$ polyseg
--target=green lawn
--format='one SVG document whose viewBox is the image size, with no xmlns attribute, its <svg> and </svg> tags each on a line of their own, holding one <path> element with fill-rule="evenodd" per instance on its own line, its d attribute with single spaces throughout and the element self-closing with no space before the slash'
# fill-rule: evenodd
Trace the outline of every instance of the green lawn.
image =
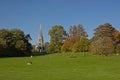
<svg viewBox="0 0 120 80">
<path fill-rule="evenodd" d="M 102 56 L 93 56 L 89 54 L 85 54 L 83 57 L 83 54 L 78 53 L 76 58 L 72 57 L 66 53 L 67 54 L 53 54 L 41 56 L 37 56 L 32 58 L 28 57 L 22 57 L 4 58 L 0 58 L 0 80 L 120 80 L 120 56 L 108 56 L 110 57 Z M 31 61 L 34 63 L 31 65 L 27 65 L 27 61 L 28 62 Z"/>
</svg>

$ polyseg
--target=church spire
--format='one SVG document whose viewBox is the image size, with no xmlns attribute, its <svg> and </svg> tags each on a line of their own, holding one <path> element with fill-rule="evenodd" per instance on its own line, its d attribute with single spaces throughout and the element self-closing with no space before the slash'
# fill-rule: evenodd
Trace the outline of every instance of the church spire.
<svg viewBox="0 0 120 80">
<path fill-rule="evenodd" d="M 42 27 L 40 23 L 40 30 L 38 38 L 38 43 L 39 45 L 43 45 L 44 43 L 42 31 Z"/>
<path fill-rule="evenodd" d="M 36 46 L 38 49 L 38 50 L 40 53 L 45 51 L 44 44 L 43 36 L 42 31 L 42 27 L 40 23 L 40 30 L 38 38 L 38 42 L 37 42 Z"/>
<path fill-rule="evenodd" d="M 42 25 L 40 23 L 40 36 L 43 36 L 42 31 Z"/>
</svg>

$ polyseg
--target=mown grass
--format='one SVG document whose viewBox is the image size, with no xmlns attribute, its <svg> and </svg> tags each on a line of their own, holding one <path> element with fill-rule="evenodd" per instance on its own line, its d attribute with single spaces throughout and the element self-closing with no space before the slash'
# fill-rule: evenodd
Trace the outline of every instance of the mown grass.
<svg viewBox="0 0 120 80">
<path fill-rule="evenodd" d="M 61 54 L 54 54 L 38 56 L 32 57 L 34 58 L 28 57 L 22 57 L 4 58 L 0 58 L 0 80 L 120 80 L 120 56 L 115 56 L 117 55 L 111 56 L 93 56 L 89 53 L 87 53 L 84 55 L 80 53 L 77 53 L 76 55 L 68 53 L 63 53 Z M 29 62 L 31 61 L 34 63 L 31 65 L 27 65 L 27 62 Z"/>
</svg>

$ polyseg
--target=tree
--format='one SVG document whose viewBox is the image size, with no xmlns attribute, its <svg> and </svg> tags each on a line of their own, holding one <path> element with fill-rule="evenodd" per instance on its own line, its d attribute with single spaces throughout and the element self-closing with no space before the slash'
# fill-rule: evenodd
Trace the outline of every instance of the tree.
<svg viewBox="0 0 120 80">
<path fill-rule="evenodd" d="M 32 40 L 31 36 L 29 35 L 31 34 L 27 34 L 26 36 L 25 34 L 25 40 L 27 41 Z"/>
<path fill-rule="evenodd" d="M 61 51 L 64 52 L 68 52 L 72 51 L 72 48 L 76 41 L 79 41 L 79 37 L 68 37 L 64 42 L 64 43 L 61 48 Z"/>
<path fill-rule="evenodd" d="M 75 26 L 77 25 L 70 26 L 67 39 L 65 41 L 62 47 L 62 52 L 73 51 L 77 51 L 75 50 L 79 51 L 78 48 L 78 46 L 80 42 L 79 42 L 81 37 L 83 37 L 87 39 L 88 33 L 87 35 L 87 31 L 86 33 L 82 25 L 78 24 L 80 25 Z M 80 47 L 79 46 L 79 48 L 80 48 Z"/>
<path fill-rule="evenodd" d="M 106 56 L 114 53 L 114 45 L 112 39 L 109 37 L 102 37 L 104 38 L 101 37 L 95 41 L 91 43 L 91 51 L 92 51 L 94 55 L 106 55 Z"/>
<path fill-rule="evenodd" d="M 0 47 L 1 45 L 0 51 L 0 55 L 8 55 L 9 54 L 10 47 L 11 49 L 12 36 L 12 35 L 8 29 L 1 29 L 0 32 Z M 7 51 L 8 53 L 6 53 Z"/>
<path fill-rule="evenodd" d="M 79 37 L 83 36 L 84 37 L 88 37 L 87 31 L 86 33 L 82 25 L 80 24 L 79 23 L 76 27 L 76 25 L 70 26 L 69 32 L 68 36 L 69 34 L 69 37 Z"/>
<path fill-rule="evenodd" d="M 114 35 L 114 42 L 115 50 L 116 54 L 120 54 L 120 32 L 118 30 L 114 30 L 113 37 Z"/>
<path fill-rule="evenodd" d="M 61 47 L 63 43 L 64 39 L 66 35 L 66 31 L 64 30 L 63 26 L 59 25 L 54 25 L 49 31 L 50 38 L 50 42 L 48 48 L 50 51 L 49 52 L 57 53 L 55 52 L 61 52 Z"/>
<path fill-rule="evenodd" d="M 31 55 L 31 50 L 33 49 L 33 45 L 32 47 L 31 43 L 28 42 L 33 39 L 31 38 L 30 34 L 27 34 L 26 36 L 25 34 L 24 41 L 27 47 L 25 51 L 24 51 L 26 55 Z"/>
<path fill-rule="evenodd" d="M 5 29 L 1 29 L 0 32 L 0 44 L 5 48 L 9 47 L 9 45 L 12 41 L 12 35 L 9 30 Z"/>
<path fill-rule="evenodd" d="M 116 45 L 116 54 L 120 54 L 120 43 Z"/>
<path fill-rule="evenodd" d="M 23 31 L 19 29 L 11 29 L 10 33 L 11 31 L 12 35 L 12 38 L 13 36 L 14 41 L 21 40 L 23 40 L 25 35 Z"/>
<path fill-rule="evenodd" d="M 19 29 L 12 29 L 11 32 L 13 35 L 13 43 L 17 52 L 23 53 L 25 55 L 30 55 L 31 54 L 32 46 L 29 42 L 29 40 L 31 40 L 30 34 L 25 35 L 23 31 Z"/>
<path fill-rule="evenodd" d="M 25 35 L 23 31 L 19 29 L 10 29 L 12 30 L 5 29 L 1 29 L 0 32 L 0 56 L 15 56 L 26 55 L 30 55 L 31 53 L 31 49 L 32 47 L 30 43 L 29 42 L 28 37 L 30 37 L 30 35 Z"/>
<path fill-rule="evenodd" d="M 15 46 L 16 44 L 17 46 L 17 41 L 24 40 L 24 37 L 25 35 L 23 31 L 19 29 L 11 29 L 10 31 L 12 35 L 12 42 L 11 44 L 14 48 L 12 49 L 15 50 Z M 17 50 L 16 49 L 16 51 L 17 51 Z"/>
<path fill-rule="evenodd" d="M 99 25 L 95 30 L 94 36 L 93 36 L 91 44 L 91 52 L 92 50 L 93 54 L 106 55 L 112 54 L 116 52 L 114 52 L 115 50 L 114 51 L 115 48 L 114 39 L 115 39 L 113 34 L 116 29 L 114 27 L 113 28 L 111 24 L 107 23 L 106 23 L 102 25 Z"/>
<path fill-rule="evenodd" d="M 79 41 L 76 41 L 73 46 L 72 49 L 73 52 L 87 52 L 89 49 L 89 40 L 87 38 L 81 37 L 80 37 Z"/>
</svg>

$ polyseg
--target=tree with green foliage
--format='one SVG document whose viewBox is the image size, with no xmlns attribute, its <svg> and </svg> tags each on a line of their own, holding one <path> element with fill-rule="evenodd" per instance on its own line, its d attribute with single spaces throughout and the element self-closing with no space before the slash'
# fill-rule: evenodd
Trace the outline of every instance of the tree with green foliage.
<svg viewBox="0 0 120 80">
<path fill-rule="evenodd" d="M 8 51 L 10 50 L 12 46 L 11 45 L 12 41 L 13 41 L 11 32 L 7 29 L 0 29 L 0 43 L 1 47 L 0 51 L 0 55 L 9 55 L 7 54 L 11 55 L 12 54 Z M 6 53 L 7 52 L 9 53 Z"/>
<path fill-rule="evenodd" d="M 48 47 L 46 48 L 50 51 L 47 52 L 51 53 L 50 52 L 52 53 L 61 52 L 61 47 L 65 38 L 66 34 L 66 32 L 63 27 L 62 25 L 54 25 L 49 31 L 50 38 L 50 42 Z"/>
<path fill-rule="evenodd" d="M 79 41 L 76 41 L 73 46 L 72 49 L 73 52 L 85 52 L 89 51 L 89 40 L 88 39 L 84 37 L 80 37 Z"/>
<path fill-rule="evenodd" d="M 13 35 L 13 43 L 15 46 L 15 50 L 16 48 L 18 53 L 19 52 L 26 54 L 24 55 L 30 55 L 31 53 L 32 46 L 29 42 L 29 40 L 31 40 L 30 34 L 25 35 L 23 31 L 19 29 L 12 29 L 11 32 Z"/>
<path fill-rule="evenodd" d="M 10 29 L 12 30 L 4 29 L 0 29 L 0 56 L 15 56 L 30 55 L 31 53 L 31 51 L 32 47 L 30 43 L 29 42 L 28 38 L 30 38 L 30 35 L 25 35 L 24 32 L 19 29 Z"/>
<path fill-rule="evenodd" d="M 12 35 L 9 30 L 5 29 L 1 29 L 0 32 L 0 39 L 1 43 L 0 44 L 4 46 L 2 47 L 6 47 L 5 48 L 9 46 L 9 45 L 12 41 Z"/>
</svg>

